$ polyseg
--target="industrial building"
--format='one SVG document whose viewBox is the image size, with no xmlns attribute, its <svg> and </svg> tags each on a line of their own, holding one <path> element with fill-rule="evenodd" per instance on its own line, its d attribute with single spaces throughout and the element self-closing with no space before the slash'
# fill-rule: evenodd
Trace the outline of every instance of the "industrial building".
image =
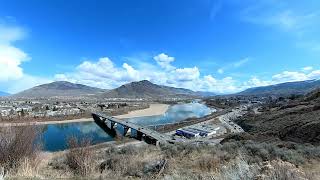
<svg viewBox="0 0 320 180">
<path fill-rule="evenodd" d="M 176 135 L 181 136 L 188 138 L 204 137 L 216 135 L 218 131 L 220 128 L 219 126 L 209 125 L 205 125 L 201 124 L 203 125 L 195 125 L 182 128 L 176 130 Z"/>
</svg>

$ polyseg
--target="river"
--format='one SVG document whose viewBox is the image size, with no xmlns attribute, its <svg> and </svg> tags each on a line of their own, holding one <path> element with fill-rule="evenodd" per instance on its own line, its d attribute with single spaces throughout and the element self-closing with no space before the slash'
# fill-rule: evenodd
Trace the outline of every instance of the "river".
<svg viewBox="0 0 320 180">
<path fill-rule="evenodd" d="M 104 142 L 112 141 L 115 139 L 108 135 L 93 122 L 79 122 L 77 123 L 70 123 L 58 124 L 42 125 L 41 138 L 43 141 L 43 150 L 48 151 L 56 151 L 65 150 L 67 147 L 67 139 L 72 136 L 79 139 L 84 138 L 90 138 L 93 144 L 96 144 Z M 192 103 L 180 104 L 170 106 L 166 113 L 162 115 L 132 118 L 128 119 L 130 121 L 134 123 L 140 124 L 145 126 L 169 123 L 178 122 L 191 117 L 197 117 L 197 118 L 205 116 L 216 110 L 209 108 L 203 104 L 195 102 Z"/>
</svg>

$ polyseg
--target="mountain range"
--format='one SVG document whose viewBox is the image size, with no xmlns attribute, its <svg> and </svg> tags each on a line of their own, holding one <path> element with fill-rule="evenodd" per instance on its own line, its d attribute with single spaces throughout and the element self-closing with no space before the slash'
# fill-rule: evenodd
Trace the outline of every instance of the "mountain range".
<svg viewBox="0 0 320 180">
<path fill-rule="evenodd" d="M 41 98 L 65 96 L 67 97 L 86 96 L 93 96 L 107 92 L 107 90 L 92 87 L 80 84 L 76 84 L 65 81 L 57 81 L 51 83 L 39 85 L 16 94 L 12 95 L 12 97 L 17 98 Z"/>
<path fill-rule="evenodd" d="M 302 95 L 310 92 L 318 88 L 320 88 L 320 80 L 308 80 L 306 81 L 290 82 L 284 83 L 268 86 L 259 87 L 251 88 L 236 94 L 237 95 L 243 95 L 248 96 L 246 95 L 263 96 L 268 96 L 272 95 L 281 96 L 286 96 L 294 94 L 297 95 Z"/>
<path fill-rule="evenodd" d="M 101 98 L 171 98 L 182 98 L 215 96 L 216 94 L 209 92 L 193 91 L 188 89 L 171 87 L 168 86 L 158 85 L 146 80 L 136 82 L 132 82 L 111 90 L 101 89 L 80 84 L 76 84 L 64 81 L 58 81 L 46 84 L 40 85 L 13 95 L 9 97 L 18 98 L 34 98 L 63 97 L 72 97 L 87 96 Z M 300 94 L 302 95 L 312 91 L 320 87 L 320 80 L 307 80 L 309 81 L 290 82 L 267 86 L 251 88 L 233 95 L 256 96 L 268 96 L 272 95 L 279 96 L 287 96 L 293 94 Z M 0 96 L 7 96 L 10 94 L 6 93 L 0 92 Z"/>
<path fill-rule="evenodd" d="M 10 97 L 17 98 L 37 98 L 60 97 L 71 97 L 88 96 L 100 98 L 160 98 L 169 97 L 173 98 L 175 97 L 180 98 L 193 97 L 212 96 L 216 94 L 208 92 L 195 92 L 187 89 L 164 86 L 154 84 L 146 80 L 137 82 L 132 82 L 111 90 L 100 89 L 80 84 L 76 84 L 64 81 L 58 81 L 47 84 L 40 85 L 13 95 Z"/>
<path fill-rule="evenodd" d="M 177 88 L 166 86 L 158 85 L 146 80 L 142 80 L 144 81 L 133 82 L 123 85 L 115 89 L 109 91 L 103 94 L 103 97 L 108 98 L 175 98 L 198 97 L 207 96 L 211 96 L 215 95 L 214 93 L 206 92 L 197 92 L 187 89 L 181 88 Z"/>
</svg>

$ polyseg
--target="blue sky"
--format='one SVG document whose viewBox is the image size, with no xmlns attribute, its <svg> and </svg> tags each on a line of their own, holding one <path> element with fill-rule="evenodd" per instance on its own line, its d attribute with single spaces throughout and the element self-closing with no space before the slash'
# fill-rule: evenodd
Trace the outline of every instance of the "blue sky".
<svg viewBox="0 0 320 180">
<path fill-rule="evenodd" d="M 0 90 L 14 93 L 39 84 L 60 80 L 65 80 L 108 89 L 116 87 L 124 83 L 146 79 L 158 84 L 223 93 L 231 93 L 252 87 L 286 82 L 320 78 L 320 20 L 320 2 L 316 0 L 305 2 L 294 0 L 154 0 L 97 0 L 93 1 L 77 0 L 64 1 L 60 0 L 0 0 Z"/>
</svg>

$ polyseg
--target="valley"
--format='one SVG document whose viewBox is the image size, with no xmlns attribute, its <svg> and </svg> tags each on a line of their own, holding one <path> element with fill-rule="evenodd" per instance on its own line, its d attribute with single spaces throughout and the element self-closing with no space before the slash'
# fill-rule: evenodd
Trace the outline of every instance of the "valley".
<svg viewBox="0 0 320 180">
<path fill-rule="evenodd" d="M 160 86 L 144 81 L 131 83 L 103 93 L 99 90 L 97 94 L 73 96 L 46 96 L 27 98 L 14 96 L 2 98 L 2 107 L 10 108 L 10 104 L 17 113 L 12 113 L 7 116 L 1 116 L 0 128 L 3 140 L 11 136 L 3 134 L 26 133 L 28 139 L 37 144 L 42 144 L 40 149 L 32 151 L 37 157 L 34 162 L 40 163 L 33 169 L 29 169 L 31 176 L 39 178 L 69 178 L 78 177 L 78 169 L 73 169 L 69 158 L 87 157 L 85 161 L 78 159 L 79 167 L 87 168 L 86 176 L 98 178 L 109 176 L 115 172 L 111 177 L 116 178 L 152 178 L 159 176 L 175 177 L 177 175 L 187 178 L 193 178 L 193 175 L 184 171 L 184 167 L 188 166 L 189 160 L 184 160 L 183 155 L 190 159 L 197 157 L 192 165 L 193 171 L 200 172 L 202 178 L 227 176 L 223 173 L 239 173 L 237 169 L 230 169 L 226 172 L 220 167 L 251 166 L 241 176 L 248 178 L 257 177 L 260 173 L 268 175 L 276 172 L 271 169 L 264 171 L 265 167 L 261 163 L 268 163 L 275 167 L 280 166 L 289 170 L 297 177 L 317 177 L 316 169 L 305 168 L 320 161 L 318 153 L 308 154 L 312 151 L 318 151 L 319 133 L 317 126 L 319 120 L 317 115 L 318 111 L 319 90 L 310 91 L 302 95 L 283 94 L 265 95 L 241 95 L 203 96 L 191 91 Z M 168 137 L 174 144 L 161 142 L 156 147 L 149 145 L 151 136 L 143 135 L 141 141 L 137 141 L 132 129 L 124 132 L 125 126 L 117 124 L 113 128 L 106 131 L 97 126 L 90 114 L 94 112 L 98 112 L 110 117 L 119 118 L 120 121 L 130 122 Z M 115 158 L 121 158 L 132 170 L 121 170 L 121 165 Z M 73 114 L 58 114 L 72 108 L 82 110 Z M 15 141 L 27 141 L 22 137 L 16 136 Z M 155 169 L 150 172 L 144 168 L 154 168 L 158 165 L 160 169 Z M 35 115 L 37 113 L 47 114 L 41 117 Z M 35 139 L 38 135 L 42 136 L 41 141 Z M 295 153 L 294 157 L 289 157 L 288 153 Z M 10 174 L 9 177 L 20 177 L 15 174 Z M 56 113 L 49 116 L 45 116 L 52 111 Z M 270 147 L 266 148 L 266 143 L 270 143 Z M 236 154 L 244 158 L 239 160 Z M 71 84 L 63 82 L 63 86 Z M 145 157 L 141 161 L 137 157 Z M 142 163 L 138 167 L 134 163 Z M 216 167 L 220 171 L 212 171 Z M 217 155 L 211 156 L 212 151 Z M 292 170 L 293 165 L 298 168 Z M 106 122 L 106 128 L 110 127 Z M 125 97 L 124 92 L 129 95 Z"/>
</svg>

